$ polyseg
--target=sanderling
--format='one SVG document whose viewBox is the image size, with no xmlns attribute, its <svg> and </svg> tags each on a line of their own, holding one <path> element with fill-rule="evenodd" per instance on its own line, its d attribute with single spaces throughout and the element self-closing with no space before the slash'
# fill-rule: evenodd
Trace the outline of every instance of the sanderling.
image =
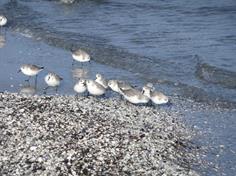
<svg viewBox="0 0 236 176">
<path fill-rule="evenodd" d="M 61 3 L 68 4 L 72 4 L 76 1 L 74 0 L 60 0 Z"/>
<path fill-rule="evenodd" d="M 78 50 L 71 50 L 73 59 L 72 65 L 74 64 L 74 60 L 75 60 L 82 63 L 86 62 L 90 62 L 90 55 L 85 51 L 81 49 L 76 49 Z"/>
<path fill-rule="evenodd" d="M 152 92 L 153 90 L 154 92 L 155 88 L 153 84 L 149 82 L 149 84 L 148 82 L 145 86 L 151 89 Z"/>
<path fill-rule="evenodd" d="M 99 96 L 104 95 L 106 91 L 106 89 L 101 85 L 95 81 L 93 80 L 86 80 L 86 84 L 88 92 L 92 95 Z"/>
<path fill-rule="evenodd" d="M 108 81 L 100 74 L 96 74 L 96 80 L 95 81 L 101 85 L 106 89 L 108 88 Z"/>
<path fill-rule="evenodd" d="M 124 97 L 125 99 L 134 104 L 144 104 L 148 103 L 150 99 L 140 91 L 132 88 L 132 89 L 125 90 L 121 88 L 121 93 Z"/>
<path fill-rule="evenodd" d="M 45 81 L 47 85 L 48 86 L 44 89 L 45 91 L 50 87 L 56 87 L 56 93 L 57 91 L 57 90 L 60 84 L 61 80 L 63 80 L 63 78 L 62 78 L 56 74 L 54 73 L 48 73 L 45 77 Z"/>
<path fill-rule="evenodd" d="M 121 89 L 126 90 L 132 89 L 133 87 L 127 83 L 123 82 L 125 81 L 113 80 L 109 80 L 108 83 L 108 85 L 114 92 L 121 93 Z"/>
<path fill-rule="evenodd" d="M 74 91 L 78 93 L 78 94 L 82 94 L 83 93 L 87 90 L 86 85 L 86 80 L 82 79 L 78 81 L 74 86 Z"/>
<path fill-rule="evenodd" d="M 5 16 L 1 15 L 0 16 L 0 27 L 2 27 L 6 25 L 7 23 L 7 18 Z"/>
<path fill-rule="evenodd" d="M 143 88 L 143 94 L 150 98 L 152 102 L 158 105 L 164 104 L 168 103 L 169 100 L 167 96 L 160 92 L 156 91 L 151 91 L 153 90 L 149 87 L 145 86 Z"/>
<path fill-rule="evenodd" d="M 32 76 L 36 76 L 36 80 L 37 78 L 38 73 L 42 71 L 44 68 L 45 67 L 40 67 L 35 65 L 29 64 L 25 64 L 21 66 L 19 71 L 17 72 L 21 72 L 26 75 L 29 76 L 29 79 L 28 79 L 24 81 L 29 81 Z"/>
</svg>

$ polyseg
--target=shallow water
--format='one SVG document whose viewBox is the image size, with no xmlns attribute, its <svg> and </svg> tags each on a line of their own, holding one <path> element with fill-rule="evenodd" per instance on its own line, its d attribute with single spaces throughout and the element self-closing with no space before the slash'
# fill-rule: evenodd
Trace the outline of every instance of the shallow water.
<svg viewBox="0 0 236 176">
<path fill-rule="evenodd" d="M 55 1 L 49 1 L 45 0 L 35 1 L 19 0 L 18 3 L 3 3 L 4 12 L 8 14 L 11 19 L 11 27 L 15 30 L 44 41 L 51 45 L 69 49 L 73 44 L 88 50 L 92 55 L 96 62 L 132 72 L 138 75 L 142 79 L 156 83 L 163 83 L 159 86 L 171 87 L 173 94 L 179 94 L 183 96 L 188 97 L 194 94 L 191 98 L 195 98 L 197 101 L 236 102 L 235 76 L 236 61 L 234 58 L 236 50 L 236 29 L 236 6 L 235 2 L 229 0 L 222 2 L 204 1 L 190 3 L 187 1 L 174 1 L 170 2 L 162 1 L 147 1 L 139 0 L 134 2 L 129 0 L 125 2 L 117 0 L 110 1 L 100 0 L 96 1 L 88 0 L 83 0 L 73 5 L 64 5 Z M 201 79 L 198 74 L 199 66 L 207 64 L 208 68 L 215 67 L 213 71 L 207 69 L 208 79 Z M 220 70 L 219 74 L 214 74 L 215 69 Z M 233 73 L 225 77 L 228 72 Z M 221 80 L 223 76 L 224 81 Z"/>
<path fill-rule="evenodd" d="M 105 76 L 109 79 L 121 79 L 131 83 L 131 84 L 139 86 L 145 83 L 141 80 L 140 80 L 133 74 L 127 71 L 106 66 L 96 63 L 92 61 L 91 64 L 83 65 L 76 63 L 72 66 L 72 58 L 70 52 L 48 45 L 42 42 L 38 42 L 30 38 L 28 38 L 18 33 L 13 33 L 7 32 L 5 38 L 6 40 L 5 44 L 0 53 L 0 62 L 1 66 L 0 73 L 1 91 L 19 92 L 23 89 L 24 91 L 29 90 L 36 89 L 34 93 L 40 94 L 44 93 L 44 90 L 47 86 L 45 82 L 44 83 L 44 78 L 48 72 L 54 72 L 64 78 L 59 88 L 58 92 L 55 92 L 55 89 L 50 89 L 45 93 L 49 94 L 53 94 L 57 93 L 62 94 L 76 94 L 73 90 L 74 84 L 78 81 L 80 77 L 87 78 L 95 79 L 96 73 L 100 73 Z M 38 76 L 37 81 L 33 76 L 28 84 L 25 80 L 29 78 L 21 73 L 18 73 L 19 67 L 25 63 L 32 63 L 38 65 L 46 67 Z M 54 60 L 52 65 L 51 60 Z"/>
<path fill-rule="evenodd" d="M 179 95 L 183 100 L 185 104 L 192 104 L 184 98 L 220 106 L 219 110 L 213 108 L 207 111 L 187 109 L 183 107 L 176 108 L 186 116 L 186 121 L 204 133 L 204 139 L 197 141 L 202 145 L 208 145 L 214 148 L 207 156 L 208 160 L 220 167 L 214 171 L 204 171 L 202 175 L 234 175 L 236 162 L 235 148 L 236 140 L 234 136 L 236 127 L 234 122 L 236 103 L 235 71 L 236 67 L 236 2 L 232 0 L 217 2 L 209 0 L 192 2 L 188 1 L 160 1 L 152 0 L 148 1 L 140 0 L 135 1 L 107 0 L 83 0 L 73 5 L 63 5 L 56 1 L 42 0 L 35 1 L 25 0 L 19 0 L 15 3 L 4 0 L 0 1 L 0 10 L 9 17 L 9 23 L 6 34 L 2 38 L 6 37 L 5 45 L 0 50 L 0 62 L 1 66 L 0 73 L 0 91 L 30 91 L 23 75 L 16 73 L 22 63 L 33 63 L 48 68 L 40 74 L 37 83 L 37 93 L 41 94 L 45 85 L 43 78 L 48 71 L 54 71 L 64 78 L 58 93 L 63 94 L 73 94 L 73 85 L 77 79 L 73 77 L 73 70 L 82 68 L 79 62 L 75 67 L 71 66 L 72 59 L 69 50 L 72 45 L 80 47 L 91 53 L 93 60 L 91 65 L 82 67 L 89 72 L 89 77 L 93 79 L 97 72 L 104 74 L 108 78 L 113 78 L 125 80 L 139 87 L 148 81 L 155 83 L 157 88 L 169 95 Z M 214 152 L 219 153 L 221 144 L 225 147 L 218 158 Z M 50 90 L 47 94 L 54 94 L 55 90 Z M 33 78 L 30 85 L 34 86 Z"/>
</svg>

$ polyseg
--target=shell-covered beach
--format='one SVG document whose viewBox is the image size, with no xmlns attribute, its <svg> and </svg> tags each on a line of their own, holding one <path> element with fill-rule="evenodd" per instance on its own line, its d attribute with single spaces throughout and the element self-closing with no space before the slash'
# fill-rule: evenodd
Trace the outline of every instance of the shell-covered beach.
<svg viewBox="0 0 236 176">
<path fill-rule="evenodd" d="M 194 137 L 194 131 L 184 125 L 181 121 L 178 113 L 169 113 L 164 110 L 151 107 L 139 106 L 135 106 L 115 98 L 107 99 L 99 99 L 92 97 L 58 96 L 36 96 L 30 97 L 9 93 L 0 93 L 0 120 L 1 130 L 0 161 L 1 175 L 113 175 L 198 175 L 192 168 L 200 162 L 199 149 L 191 142 Z"/>
</svg>

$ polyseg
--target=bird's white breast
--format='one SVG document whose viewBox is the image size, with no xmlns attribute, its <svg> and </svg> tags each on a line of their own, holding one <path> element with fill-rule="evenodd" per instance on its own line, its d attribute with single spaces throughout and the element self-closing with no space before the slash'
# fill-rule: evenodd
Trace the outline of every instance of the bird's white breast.
<svg viewBox="0 0 236 176">
<path fill-rule="evenodd" d="M 84 93 L 86 90 L 86 86 L 80 84 L 76 84 L 74 87 L 74 91 L 78 93 Z"/>
<path fill-rule="evenodd" d="M 77 61 L 82 62 L 86 62 L 90 61 L 90 56 L 87 54 L 83 54 L 75 55 L 77 54 L 72 54 L 72 57 Z"/>
<path fill-rule="evenodd" d="M 101 88 L 97 86 L 95 85 L 97 84 L 87 84 L 87 88 L 90 94 L 99 96 L 104 94 L 105 93 L 105 89 Z"/>
<path fill-rule="evenodd" d="M 33 76 L 37 75 L 39 71 L 37 69 L 37 71 L 27 67 L 23 67 L 25 68 L 21 68 L 22 73 L 28 76 Z"/>
<path fill-rule="evenodd" d="M 1 18 L 0 19 L 0 26 L 2 26 L 6 25 L 7 21 L 7 18 L 3 17 Z"/>
<path fill-rule="evenodd" d="M 56 79 L 54 76 L 50 76 L 48 74 L 45 78 L 45 82 L 46 82 L 48 86 L 55 87 L 60 85 L 60 80 Z"/>
</svg>

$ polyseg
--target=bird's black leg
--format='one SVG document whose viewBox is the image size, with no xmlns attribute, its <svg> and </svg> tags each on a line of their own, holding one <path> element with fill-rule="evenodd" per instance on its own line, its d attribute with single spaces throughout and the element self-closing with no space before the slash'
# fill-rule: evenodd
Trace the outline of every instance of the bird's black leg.
<svg viewBox="0 0 236 176">
<path fill-rule="evenodd" d="M 45 89 L 44 87 L 44 94 L 48 93 L 47 92 L 47 90 L 49 87 L 48 85 Z"/>
<path fill-rule="evenodd" d="M 35 80 L 35 89 L 37 86 L 37 76 L 39 75 L 36 75 Z"/>
<path fill-rule="evenodd" d="M 104 98 L 105 99 L 106 98 L 106 94 L 104 94 L 100 96 L 102 97 L 100 98 Z"/>
<path fill-rule="evenodd" d="M 24 81 L 29 82 L 31 77 L 30 75 L 29 78 Z"/>
<path fill-rule="evenodd" d="M 170 107 L 174 104 L 170 101 L 168 101 L 167 105 L 166 103 L 167 107 Z"/>
<path fill-rule="evenodd" d="M 76 93 L 75 96 L 75 97 L 78 101 L 79 97 L 79 93 Z"/>
<path fill-rule="evenodd" d="M 6 27 L 4 30 L 4 35 L 6 40 Z"/>
<path fill-rule="evenodd" d="M 72 62 L 72 66 L 74 66 L 74 64 L 75 60 L 73 58 Z"/>
<path fill-rule="evenodd" d="M 153 103 L 151 102 L 153 101 L 150 101 L 146 104 L 150 107 L 154 107 Z"/>
<path fill-rule="evenodd" d="M 89 96 L 89 92 L 87 90 L 86 97 L 88 97 Z"/>
<path fill-rule="evenodd" d="M 56 86 L 56 90 L 55 88 L 56 94 L 58 91 L 58 86 Z"/>
</svg>

